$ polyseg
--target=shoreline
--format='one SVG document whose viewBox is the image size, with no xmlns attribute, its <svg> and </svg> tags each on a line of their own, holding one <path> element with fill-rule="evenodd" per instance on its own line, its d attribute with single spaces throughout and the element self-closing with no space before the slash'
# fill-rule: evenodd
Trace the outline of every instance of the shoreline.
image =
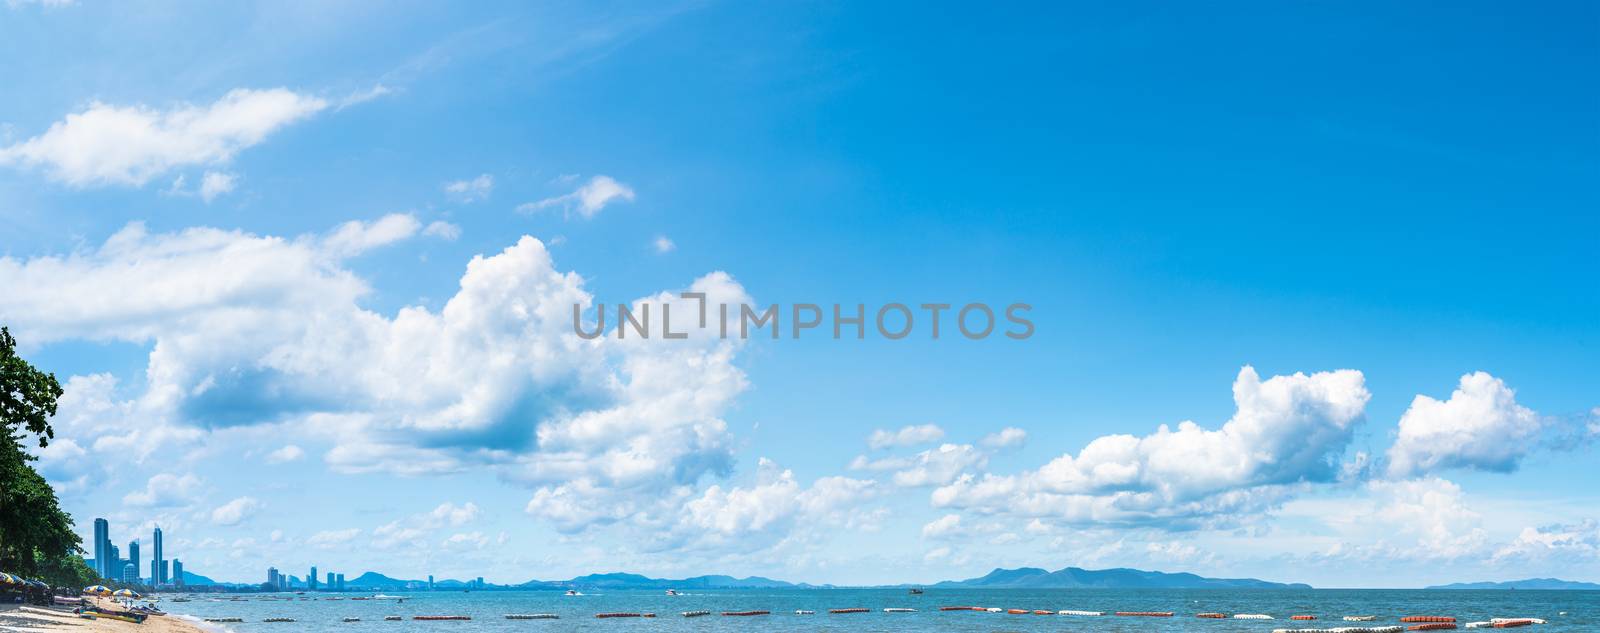
<svg viewBox="0 0 1600 633">
<path fill-rule="evenodd" d="M 45 607 L 17 604 L 0 605 L 0 630 L 21 633 L 43 633 L 56 632 L 68 629 L 90 633 L 126 633 L 136 631 L 151 633 L 214 633 L 214 630 L 205 628 L 198 623 L 189 621 L 187 616 L 172 614 L 161 616 L 152 615 L 141 624 L 101 618 L 89 619 L 73 613 L 71 609 L 60 607 Z M 118 606 L 96 599 L 95 604 L 106 607 Z"/>
</svg>

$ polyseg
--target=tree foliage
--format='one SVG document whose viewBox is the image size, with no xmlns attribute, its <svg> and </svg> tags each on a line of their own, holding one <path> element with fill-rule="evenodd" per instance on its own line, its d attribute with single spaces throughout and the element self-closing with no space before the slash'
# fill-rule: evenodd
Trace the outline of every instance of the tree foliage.
<svg viewBox="0 0 1600 633">
<path fill-rule="evenodd" d="M 81 566 L 81 540 L 74 531 L 71 517 L 61 510 L 51 485 L 29 465 L 34 458 L 23 450 L 23 442 L 31 433 L 43 448 L 54 435 L 48 420 L 54 414 L 62 389 L 54 375 L 38 370 L 16 354 L 14 340 L 7 329 L 0 327 L 0 570 L 27 575 L 48 571 L 63 578 L 77 578 L 71 559 L 76 558 Z"/>
</svg>

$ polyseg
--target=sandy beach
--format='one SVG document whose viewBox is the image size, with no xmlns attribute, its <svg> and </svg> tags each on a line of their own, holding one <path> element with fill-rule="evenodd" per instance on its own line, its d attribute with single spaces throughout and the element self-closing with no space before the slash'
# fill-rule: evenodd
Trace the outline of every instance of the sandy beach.
<svg viewBox="0 0 1600 633">
<path fill-rule="evenodd" d="M 204 633 L 204 629 L 192 623 L 170 616 L 151 616 L 141 624 L 105 619 L 86 619 L 74 614 L 70 608 L 60 607 L 49 608 L 24 605 L 0 605 L 0 630 L 5 632 L 30 633 L 70 631 L 95 632 L 127 632 L 138 631 L 148 633 Z M 103 604 L 109 608 L 114 605 Z"/>
</svg>

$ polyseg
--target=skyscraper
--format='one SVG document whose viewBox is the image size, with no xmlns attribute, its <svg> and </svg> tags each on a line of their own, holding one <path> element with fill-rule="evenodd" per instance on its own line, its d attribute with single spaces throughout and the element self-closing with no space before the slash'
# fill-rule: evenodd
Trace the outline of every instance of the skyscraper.
<svg viewBox="0 0 1600 633">
<path fill-rule="evenodd" d="M 181 561 L 175 558 L 172 562 L 173 578 L 174 585 L 180 588 L 184 586 L 183 573 L 183 567 Z"/>
<path fill-rule="evenodd" d="M 136 539 L 128 543 L 128 564 L 131 564 L 133 568 L 133 583 L 139 583 L 140 563 L 140 542 Z"/>
<path fill-rule="evenodd" d="M 122 568 L 124 563 L 122 562 L 120 549 L 113 544 L 109 546 L 109 558 L 107 568 L 109 572 L 105 577 L 112 580 L 120 580 L 122 576 Z"/>
<path fill-rule="evenodd" d="M 277 568 L 273 567 L 269 567 L 268 571 L 266 584 L 270 589 L 275 591 L 281 589 L 281 584 Z"/>
<path fill-rule="evenodd" d="M 167 568 L 163 550 L 163 534 L 161 528 L 156 526 L 153 533 L 152 584 L 158 586 L 168 583 Z"/>
<path fill-rule="evenodd" d="M 97 574 L 103 578 L 110 578 L 109 557 L 109 525 L 107 519 L 97 517 L 94 521 L 94 538 L 95 570 Z"/>
<path fill-rule="evenodd" d="M 434 590 L 434 576 L 430 574 L 428 577 L 428 588 L 430 591 Z"/>
<path fill-rule="evenodd" d="M 317 589 L 317 566 L 311 566 L 309 576 L 308 574 L 307 581 L 308 589 L 313 591 Z"/>
<path fill-rule="evenodd" d="M 329 591 L 336 591 L 337 587 L 335 573 L 333 572 L 326 572 L 326 585 L 325 589 Z"/>
<path fill-rule="evenodd" d="M 342 572 L 336 575 L 336 582 L 335 584 L 336 590 L 341 592 L 345 591 L 345 576 Z"/>
<path fill-rule="evenodd" d="M 138 569 L 136 565 L 131 562 L 124 564 L 120 579 L 123 584 L 137 584 L 139 580 L 138 575 Z"/>
</svg>

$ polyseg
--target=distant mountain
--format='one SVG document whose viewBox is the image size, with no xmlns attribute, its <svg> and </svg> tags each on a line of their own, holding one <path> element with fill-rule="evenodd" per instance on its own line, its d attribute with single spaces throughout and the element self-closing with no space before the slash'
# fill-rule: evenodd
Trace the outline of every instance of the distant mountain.
<svg viewBox="0 0 1600 633">
<path fill-rule="evenodd" d="M 377 590 L 397 590 L 427 588 L 427 580 L 405 580 L 392 578 L 376 572 L 368 571 L 352 579 L 347 579 L 346 584 L 348 588 L 372 589 Z M 451 579 L 435 580 L 434 588 L 455 589 L 467 587 L 467 582 Z"/>
<path fill-rule="evenodd" d="M 1251 579 L 1222 579 L 1208 578 L 1189 573 L 1168 573 L 1122 568 L 1102 570 L 1091 570 L 1069 567 L 1053 572 L 1038 568 L 997 569 L 982 577 L 956 581 L 946 581 L 930 585 L 935 588 L 1176 588 L 1184 589 L 1209 588 L 1310 589 L 1309 585 L 1297 583 L 1287 584 Z"/>
<path fill-rule="evenodd" d="M 658 579 L 630 573 L 610 573 L 579 576 L 569 580 L 554 581 L 531 580 L 516 586 L 522 588 L 536 588 L 559 589 L 581 587 L 601 589 L 718 589 L 741 588 L 807 588 L 813 585 L 797 584 L 760 577 L 736 578 L 724 575 L 709 575 L 680 579 Z"/>
<path fill-rule="evenodd" d="M 182 574 L 182 580 L 185 585 L 190 586 L 206 586 L 219 584 L 210 578 L 190 572 L 186 570 Z"/>
<path fill-rule="evenodd" d="M 1504 589 L 1539 590 L 1600 590 L 1600 584 L 1585 582 L 1569 581 L 1551 578 L 1538 578 L 1515 581 L 1458 583 L 1426 587 L 1426 589 L 1439 590 Z"/>
</svg>

